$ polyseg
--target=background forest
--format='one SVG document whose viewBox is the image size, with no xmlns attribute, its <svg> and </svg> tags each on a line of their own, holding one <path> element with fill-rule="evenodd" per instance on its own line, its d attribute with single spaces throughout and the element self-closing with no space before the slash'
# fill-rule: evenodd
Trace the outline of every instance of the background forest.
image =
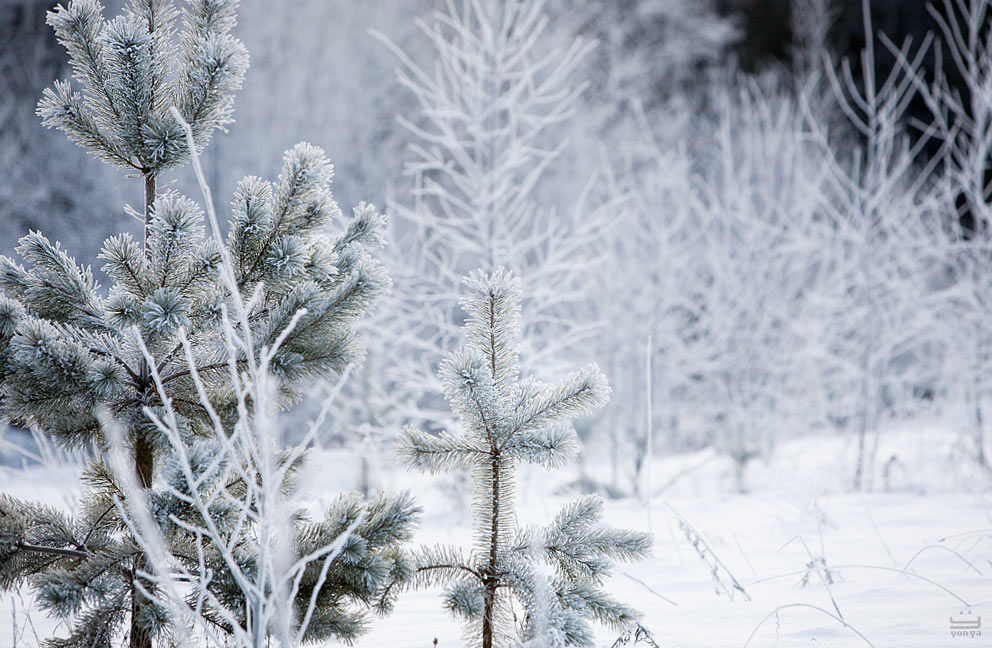
<svg viewBox="0 0 992 648">
<path fill-rule="evenodd" d="M 549 22 L 536 49 L 560 53 L 581 38 L 557 90 L 573 93 L 527 140 L 549 152 L 540 156 L 540 175 L 519 192 L 531 211 L 481 216 L 505 224 L 506 254 L 488 264 L 514 267 L 538 292 L 528 298 L 547 314 L 527 339 L 533 350 L 568 344 L 584 359 L 608 359 L 617 394 L 603 418 L 590 423 L 586 442 L 609 446 L 610 474 L 590 476 L 618 493 L 635 491 L 649 428 L 657 451 L 716 447 L 743 464 L 767 452 L 775 440 L 815 432 L 863 437 L 851 480 L 871 482 L 892 456 L 877 457 L 879 430 L 921 418 L 941 417 L 961 434 L 961 451 L 987 470 L 982 402 L 988 395 L 988 341 L 982 304 L 984 213 L 926 169 L 944 169 L 945 140 L 921 126 L 933 122 L 926 90 L 940 79 L 964 94 L 963 118 L 984 107 L 985 97 L 968 97 L 969 83 L 946 44 L 933 45 L 926 35 L 940 36 L 940 24 L 923 3 L 869 3 L 874 52 L 870 73 L 882 91 L 873 117 L 851 93 L 864 93 L 863 12 L 859 2 L 686 2 L 659 0 L 608 4 L 556 0 L 547 4 Z M 243 174 L 273 175 L 281 150 L 302 138 L 322 146 L 333 158 L 341 204 L 367 200 L 392 210 L 394 308 L 380 309 L 387 318 L 427 282 L 434 282 L 437 263 L 460 277 L 483 234 L 448 231 L 445 252 L 422 260 L 414 231 L 430 218 L 469 222 L 471 216 L 441 214 L 421 189 L 455 153 L 433 135 L 447 132 L 431 113 L 443 101 L 397 79 L 395 69 L 407 63 L 430 70 L 439 52 L 415 21 L 441 6 L 417 1 L 390 3 L 316 2 L 284 11 L 243 3 L 237 33 L 251 52 L 251 66 L 228 134 L 216 139 L 203 167 L 216 196 L 228 195 Z M 138 227 L 117 205 L 140 204 L 140 194 L 115 171 L 85 163 L 86 153 L 39 127 L 33 109 L 41 89 L 66 71 L 59 47 L 44 21 L 45 1 L 7 0 L 2 8 L 4 169 L 10 169 L 0 197 L 2 251 L 9 253 L 24 232 L 40 228 L 55 240 L 70 241 L 80 261 L 92 263 L 107 235 Z M 360 422 L 385 431 L 412 417 L 430 416 L 435 373 L 401 337 L 414 329 L 407 319 L 371 343 L 368 385 L 353 380 L 361 421 L 339 419 L 342 438 Z M 891 46 L 905 44 L 919 80 L 913 84 Z M 530 158 L 499 172 L 525 174 L 538 162 Z M 429 382 L 429 388 L 412 394 L 410 372 Z M 484 143 L 503 154 L 516 144 L 507 140 Z M 436 300 L 458 283 L 430 286 Z M 651 421 L 645 420 L 650 367 Z M 842 60 L 850 61 L 850 77 L 840 73 Z M 544 366 L 538 356 L 525 361 L 535 369 Z M 382 40 L 404 51 L 400 59 Z"/>
<path fill-rule="evenodd" d="M 471 471 L 442 470 L 421 456 L 467 421 L 446 353 L 457 359 L 477 315 L 462 311 L 466 274 L 511 272 L 521 282 L 519 372 L 549 384 L 569 384 L 571 368 L 597 362 L 611 391 L 577 419 L 578 459 L 551 478 L 521 469 L 519 522 L 546 523 L 558 498 L 597 493 L 607 501 L 606 517 L 656 536 L 648 578 L 623 573 L 625 600 L 647 611 L 626 641 L 671 645 L 743 645 L 752 629 L 772 646 L 780 612 L 795 603 L 834 617 L 795 628 L 795 638 L 816 636 L 833 645 L 932 645 L 909 620 L 891 628 L 881 622 L 896 598 L 872 599 L 880 574 L 858 581 L 856 569 L 901 571 L 951 593 L 949 600 L 920 602 L 943 638 L 949 615 L 986 606 L 992 561 L 992 279 L 992 7 L 987 0 L 544 0 L 514 14 L 460 0 L 241 0 L 234 33 L 251 55 L 226 133 L 217 131 L 199 163 L 220 212 L 246 175 L 274 178 L 293 162 L 282 154 L 301 139 L 321 148 L 333 164 L 334 201 L 345 207 L 369 201 L 386 213 L 378 259 L 392 286 L 354 327 L 364 346 L 364 362 L 334 368 L 342 379 L 301 381 L 281 419 L 281 445 L 319 450 L 302 482 L 370 494 L 410 487 L 443 514 L 426 514 L 422 538 L 446 544 L 468 538 Z M 45 19 L 50 0 L 3 0 L 0 9 L 0 254 L 13 255 L 20 237 L 35 229 L 64 244 L 81 264 L 100 268 L 103 240 L 119 232 L 141 233 L 142 185 L 41 126 L 35 110 L 44 89 L 70 74 L 64 51 Z M 13 426 L 0 435 L 4 491 L 70 502 L 79 456 L 49 447 L 44 437 Z M 424 593 L 395 611 L 418 635 L 410 646 L 457 635 L 421 619 Z M 695 588 L 747 601 L 781 574 L 764 607 L 749 614 L 712 607 Z M 158 176 L 159 190 L 198 195 L 194 170 L 185 166 Z M 35 605 L 18 598 L 7 618 L 17 645 L 31 645 L 23 612 Z M 963 539 L 915 573 L 909 563 L 958 532 Z M 699 620 L 718 613 L 737 631 L 705 633 Z M 457 583 L 446 607 L 471 620 L 474 608 L 458 598 Z M 398 645 L 396 635 L 374 629 L 366 645 Z M 437 476 L 416 478 L 399 465 L 402 457 Z M 677 547 L 706 563 L 692 577 Z M 40 492 L 41 466 L 63 466 Z M 670 616 L 679 593 L 688 601 L 688 616 Z M 378 215 L 361 207 L 354 218 L 379 225 Z M 127 1 L 105 0 L 107 15 L 120 13 Z M 899 613 L 932 631 L 920 611 Z M 868 617 L 848 624 L 851 607 Z M 643 558 L 640 543 L 622 559 Z M 848 606 L 835 588 L 849 584 Z M 420 557 L 443 563 L 455 554 Z"/>
</svg>

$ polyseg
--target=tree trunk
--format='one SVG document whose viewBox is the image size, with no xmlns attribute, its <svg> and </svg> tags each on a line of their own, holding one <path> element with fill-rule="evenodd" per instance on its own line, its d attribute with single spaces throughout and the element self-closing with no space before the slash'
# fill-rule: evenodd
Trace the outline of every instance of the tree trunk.
<svg viewBox="0 0 992 648">
<path fill-rule="evenodd" d="M 867 431 L 864 426 L 859 430 L 858 437 L 858 451 L 856 467 L 853 483 L 853 487 L 856 492 L 861 492 L 863 485 L 863 474 L 865 461 L 866 445 L 866 437 Z"/>
<path fill-rule="evenodd" d="M 649 334 L 646 341 L 645 350 L 645 445 L 644 453 L 645 457 L 640 468 L 643 475 L 643 482 L 639 481 L 639 485 L 642 485 L 642 500 L 645 506 L 649 528 L 651 524 L 651 463 L 653 456 L 654 429 L 653 424 L 653 373 L 652 368 L 653 334 Z"/>
<path fill-rule="evenodd" d="M 735 459 L 735 480 L 736 490 L 738 494 L 747 494 L 748 490 L 746 486 L 745 479 L 746 469 L 749 458 L 746 456 L 742 456 Z"/>
<path fill-rule="evenodd" d="M 974 404 L 974 440 L 976 448 L 976 460 L 979 466 L 987 473 L 992 474 L 992 467 L 985 452 L 984 429 L 984 418 L 981 403 L 981 393 L 976 371 L 971 373 L 973 373 L 975 385 L 975 393 L 973 396 Z"/>
<path fill-rule="evenodd" d="M 861 388 L 862 410 L 860 414 L 860 428 L 858 432 L 858 458 L 853 483 L 855 491 L 871 490 L 871 483 L 874 469 L 872 457 L 868 447 L 868 435 L 872 432 L 875 425 L 874 411 L 877 401 L 878 394 L 875 376 L 875 346 L 877 317 L 873 289 L 872 260 L 873 242 L 872 221 L 866 217 L 863 244 L 861 250 L 861 273 L 864 283 L 864 296 L 866 308 L 865 334 L 864 347 L 862 354 L 862 383 Z"/>
<path fill-rule="evenodd" d="M 500 484 L 501 462 L 500 457 L 497 455 L 493 457 L 491 465 L 492 471 L 491 508 L 489 558 L 488 573 L 484 581 L 484 613 L 482 621 L 482 648 L 494 648 L 494 618 L 498 585 L 498 577 L 497 573 L 498 565 L 500 498 Z"/>
<path fill-rule="evenodd" d="M 149 630 L 140 626 L 141 608 L 145 603 L 143 596 L 138 588 L 138 572 L 144 570 L 147 563 L 145 554 L 141 553 L 134 558 L 131 598 L 131 617 L 130 648 L 152 648 L 152 638 Z M 139 435 L 136 439 L 134 448 L 135 466 L 140 485 L 144 488 L 150 488 L 152 481 L 154 463 L 152 446 L 147 438 Z M 147 582 L 143 584 L 146 589 L 150 586 Z"/>
<path fill-rule="evenodd" d="M 482 622 L 482 648 L 493 648 L 494 644 L 494 632 L 493 617 L 495 598 L 495 579 L 489 576 L 484 583 L 485 591 L 485 605 L 484 614 Z"/>
<path fill-rule="evenodd" d="M 148 628 L 141 627 L 139 621 L 142 615 L 141 609 L 145 603 L 138 586 L 138 572 L 144 570 L 148 560 L 142 552 L 135 558 L 133 564 L 131 592 L 131 619 L 129 648 L 152 648 L 152 637 Z M 139 431 L 136 431 L 134 443 L 134 466 L 140 486 L 145 489 L 151 488 L 154 472 L 154 458 L 152 441 Z M 145 205 L 144 248 L 147 255 L 147 242 L 152 211 L 156 195 L 156 178 L 153 171 L 144 173 L 145 187 Z M 147 392 L 152 389 L 149 366 L 143 358 L 140 367 L 140 377 L 141 389 Z M 146 589 L 150 586 L 147 582 L 143 584 Z"/>
</svg>

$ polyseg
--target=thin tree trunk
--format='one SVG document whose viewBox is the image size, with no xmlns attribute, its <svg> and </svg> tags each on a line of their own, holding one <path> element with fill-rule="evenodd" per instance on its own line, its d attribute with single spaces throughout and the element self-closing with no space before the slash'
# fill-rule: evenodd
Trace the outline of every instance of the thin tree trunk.
<svg viewBox="0 0 992 648">
<path fill-rule="evenodd" d="M 484 584 L 484 613 L 482 621 L 482 648 L 494 648 L 494 618 L 498 581 L 497 573 L 498 565 L 499 531 L 500 501 L 500 486 L 501 460 L 497 454 L 492 460 L 492 475 L 490 537 L 488 574 L 486 576 Z"/>
<path fill-rule="evenodd" d="M 974 437 L 976 448 L 976 460 L 980 467 L 992 475 L 992 467 L 985 452 L 984 443 L 984 428 L 982 408 L 980 402 L 976 402 L 974 412 L 975 420 Z"/>
<path fill-rule="evenodd" d="M 970 372 L 972 377 L 972 399 L 974 403 L 974 425 L 973 432 L 976 449 L 976 460 L 979 466 L 986 472 L 992 475 L 992 467 L 985 452 L 984 429 L 984 419 L 981 396 L 982 392 L 981 386 L 980 369 L 976 368 Z M 981 358 L 981 348 L 976 350 L 975 357 Z"/>
<path fill-rule="evenodd" d="M 744 478 L 746 463 L 746 458 L 740 457 L 735 459 L 734 463 L 735 471 L 735 476 L 736 492 L 739 494 L 744 494 L 747 492 L 744 484 Z"/>
<path fill-rule="evenodd" d="M 146 556 L 140 552 L 134 559 L 134 570 L 132 576 L 130 648 L 152 648 L 152 639 L 149 630 L 140 625 L 139 620 L 142 616 L 141 609 L 146 603 L 138 587 L 138 572 L 144 570 L 146 565 Z M 135 458 L 135 468 L 142 488 L 149 488 L 151 485 L 154 466 L 152 445 L 146 437 L 140 434 L 136 437 L 134 452 Z M 150 586 L 145 582 L 144 587 Z"/>
<path fill-rule="evenodd" d="M 142 552 L 134 558 L 131 589 L 131 622 L 129 648 L 152 648 L 152 638 L 148 629 L 141 626 L 140 621 L 142 608 L 145 603 L 138 586 L 138 572 L 144 570 L 146 563 L 146 557 Z M 152 441 L 136 429 L 134 445 L 134 466 L 140 486 L 146 489 L 151 487 L 154 471 L 154 455 Z M 144 174 L 145 208 L 144 251 L 147 256 L 147 243 L 152 212 L 156 196 L 156 177 L 151 170 Z M 140 367 L 140 378 L 141 388 L 146 394 L 152 389 L 149 364 L 143 358 Z"/>
<path fill-rule="evenodd" d="M 871 257 L 872 251 L 872 220 L 866 218 L 864 240 L 861 260 L 866 304 L 865 341 L 862 357 L 862 408 L 858 433 L 858 454 L 853 486 L 855 491 L 870 490 L 873 470 L 872 459 L 868 447 L 868 434 L 872 432 L 875 424 L 874 410 L 877 397 L 877 387 L 874 374 L 875 358 L 875 328 L 876 318 L 874 296 L 872 289 Z"/>
<path fill-rule="evenodd" d="M 645 396 L 646 400 L 645 423 L 646 427 L 645 432 L 645 460 L 642 465 L 643 479 L 643 500 L 647 516 L 649 530 L 651 526 L 651 463 L 653 456 L 653 377 L 652 368 L 653 334 L 649 334 L 646 341 L 645 352 Z"/>
</svg>

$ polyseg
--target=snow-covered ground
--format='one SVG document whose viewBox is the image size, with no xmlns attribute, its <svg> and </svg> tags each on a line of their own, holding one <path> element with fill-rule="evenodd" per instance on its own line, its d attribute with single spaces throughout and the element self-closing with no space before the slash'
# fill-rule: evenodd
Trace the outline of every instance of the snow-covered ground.
<svg viewBox="0 0 992 648">
<path fill-rule="evenodd" d="M 617 571 L 609 587 L 616 596 L 643 611 L 643 623 L 664 648 L 794 647 L 805 646 L 916 648 L 992 646 L 992 488 L 958 455 L 954 438 L 935 429 L 883 435 L 879 456 L 880 467 L 894 455 L 901 466 L 890 469 L 889 489 L 861 495 L 844 492 L 852 467 L 850 442 L 835 438 L 807 438 L 781 444 L 767 464 L 759 461 L 749 468 L 750 495 L 727 495 L 732 467 L 722 458 L 703 453 L 658 458 L 651 466 L 651 483 L 666 489 L 647 503 L 631 499 L 607 501 L 605 518 L 612 525 L 651 530 L 656 540 L 652 558 Z M 428 478 L 393 467 L 383 458 L 377 474 L 383 487 L 412 489 L 425 511 L 416 542 L 470 544 L 469 486 L 457 476 Z M 404 593 L 391 617 L 380 621 L 357 645 L 363 648 L 421 648 L 462 646 L 460 626 L 441 608 L 437 591 Z M 357 457 L 349 451 L 325 451 L 314 455 L 305 478 L 310 506 L 316 511 L 335 494 L 358 483 Z M 559 492 L 571 475 L 530 469 L 520 474 L 517 501 L 520 524 L 546 521 L 570 495 Z M 75 489 L 75 469 L 37 469 L 0 471 L 0 491 L 69 505 L 64 493 Z M 713 557 L 702 561 L 679 525 L 679 515 L 690 523 L 723 565 L 716 574 L 729 586 L 731 573 L 745 589 L 730 599 L 712 580 Z M 11 637 L 13 608 L 21 628 L 25 619 L 21 600 L 9 597 L 0 608 L 0 646 Z M 40 612 L 30 615 L 40 637 L 51 629 Z M 615 634 L 602 629 L 597 638 L 604 647 L 616 640 Z M 35 646 L 29 627 L 17 646 Z M 951 637 L 955 627 L 976 635 Z M 834 582 L 824 586 L 820 577 L 827 576 Z"/>
</svg>

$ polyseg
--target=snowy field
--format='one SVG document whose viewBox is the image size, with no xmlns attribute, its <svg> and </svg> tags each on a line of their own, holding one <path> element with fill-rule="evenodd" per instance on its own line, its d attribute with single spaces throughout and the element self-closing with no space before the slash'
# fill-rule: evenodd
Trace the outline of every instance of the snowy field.
<svg viewBox="0 0 992 648">
<path fill-rule="evenodd" d="M 626 603 L 641 610 L 640 639 L 600 627 L 594 645 L 603 648 L 991 647 L 992 626 L 992 0 L 403 0 L 294 0 L 0 0 L 0 170 L 0 269 L 0 648 L 300 648 L 315 637 L 353 642 L 358 648 L 552 648 L 590 643 L 586 620 L 630 621 Z M 83 496 L 80 458 L 48 453 L 20 463 L 5 426 L 38 429 L 58 448 L 100 448 Z M 448 589 L 402 592 L 392 615 L 364 626 L 347 602 L 388 601 L 397 588 L 427 583 Z M 314 444 L 297 492 L 284 487 L 299 450 Z M 603 516 L 591 500 L 560 510 L 588 490 L 608 495 Z M 277 425 L 276 406 L 305 402 Z M 468 635 L 448 610 L 476 623 Z"/>
<path fill-rule="evenodd" d="M 743 495 L 725 494 L 732 483 L 732 464 L 708 452 L 660 458 L 651 467 L 651 480 L 660 491 L 649 504 L 632 499 L 607 501 L 605 520 L 611 525 L 653 531 L 655 542 L 652 558 L 617 571 L 608 589 L 620 599 L 634 604 L 643 614 L 643 624 L 664 648 L 798 647 L 807 646 L 902 648 L 975 647 L 992 645 L 992 496 L 978 474 L 955 456 L 955 438 L 934 429 L 882 436 L 879 472 L 894 454 L 901 466 L 890 470 L 888 490 L 860 495 L 844 493 L 854 445 L 837 438 L 806 438 L 782 444 L 768 463 L 756 462 L 746 475 L 753 492 Z M 382 457 L 375 475 L 383 488 L 410 488 L 425 511 L 415 542 L 468 545 L 471 540 L 467 485 L 453 477 L 430 479 L 390 467 L 390 459 Z M 460 626 L 441 608 L 438 592 L 425 591 L 402 594 L 393 614 L 355 644 L 363 648 L 421 648 L 462 646 Z M 569 475 L 538 470 L 521 471 L 517 498 L 519 524 L 547 521 L 572 494 L 565 492 Z M 325 451 L 313 455 L 305 479 L 310 507 L 316 512 L 335 494 L 358 483 L 358 457 L 349 451 Z M 77 491 L 75 468 L 66 467 L 0 471 L 0 492 L 71 506 L 62 494 Z M 41 613 L 30 614 L 34 632 L 26 622 L 25 599 L 8 596 L 0 612 L 0 646 L 17 634 L 16 647 L 32 647 L 52 629 Z M 690 523 L 722 565 L 716 571 L 723 586 L 712 580 L 713 557 L 701 559 L 680 528 L 679 515 Z M 980 620 L 984 634 L 952 636 L 952 619 L 971 629 Z M 730 599 L 722 588 L 733 578 L 744 588 Z M 599 645 L 609 647 L 617 636 L 600 628 Z"/>
</svg>

